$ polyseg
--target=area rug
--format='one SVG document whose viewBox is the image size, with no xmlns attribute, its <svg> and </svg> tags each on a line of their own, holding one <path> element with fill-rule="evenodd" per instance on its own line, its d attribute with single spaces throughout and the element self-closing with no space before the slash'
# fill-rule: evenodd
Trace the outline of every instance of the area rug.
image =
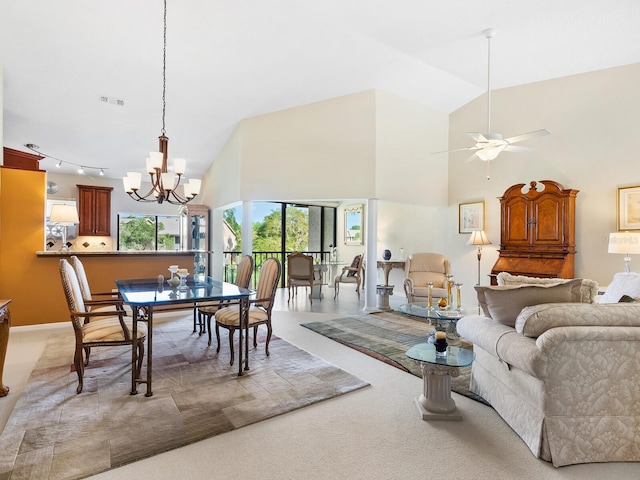
<svg viewBox="0 0 640 480">
<path fill-rule="evenodd" d="M 420 365 L 405 354 L 410 347 L 426 341 L 429 333 L 433 328 L 427 320 L 394 312 L 383 312 L 375 314 L 359 315 L 319 322 L 302 323 L 302 326 L 331 339 L 416 376 L 422 378 Z M 489 406 L 489 402 L 469 390 L 471 367 L 462 367 L 458 377 L 452 378 L 452 391 L 465 396 Z M 465 345 L 466 348 L 472 348 L 472 345 Z"/>
<path fill-rule="evenodd" d="M 368 383 L 274 336 L 271 341 L 269 358 L 264 354 L 264 338 L 259 338 L 258 349 L 250 351 L 250 371 L 242 377 L 237 377 L 237 366 L 230 367 L 227 335 L 222 335 L 222 352 L 215 354 L 215 335 L 212 348 L 207 346 L 206 337 L 192 333 L 191 315 L 154 327 L 153 397 L 146 398 L 143 385 L 139 395 L 129 396 L 131 349 L 124 347 L 94 348 L 85 374 L 84 391 L 76 396 L 77 376 L 72 367 L 74 339 L 70 325 L 69 334 L 51 337 L 3 431 L 0 453 L 0 480 L 21 478 L 68 479 L 82 478 L 251 424 L 365 387 Z"/>
</svg>

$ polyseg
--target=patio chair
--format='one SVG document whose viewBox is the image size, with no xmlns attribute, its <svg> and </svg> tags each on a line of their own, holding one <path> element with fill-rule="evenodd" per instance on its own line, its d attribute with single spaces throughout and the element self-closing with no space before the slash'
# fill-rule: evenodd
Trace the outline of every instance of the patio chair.
<svg viewBox="0 0 640 480">
<path fill-rule="evenodd" d="M 288 256 L 287 261 L 287 272 L 288 278 L 287 282 L 288 294 L 288 301 L 290 301 L 292 288 L 295 296 L 297 293 L 297 287 L 304 286 L 309 288 L 309 296 L 310 304 L 312 304 L 313 290 L 314 286 L 319 288 L 318 297 L 322 298 L 322 273 L 316 275 L 313 262 L 313 257 L 304 254 L 300 252 L 295 252 Z"/>
</svg>

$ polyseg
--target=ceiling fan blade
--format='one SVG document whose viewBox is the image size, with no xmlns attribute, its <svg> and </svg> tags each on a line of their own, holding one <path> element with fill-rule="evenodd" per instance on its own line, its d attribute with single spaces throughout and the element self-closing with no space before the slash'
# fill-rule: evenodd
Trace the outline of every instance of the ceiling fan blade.
<svg viewBox="0 0 640 480">
<path fill-rule="evenodd" d="M 504 147 L 503 151 L 526 153 L 535 151 L 535 149 L 530 147 L 517 146 L 513 145 L 508 145 Z"/>
<path fill-rule="evenodd" d="M 463 151 L 476 150 L 479 148 L 475 146 L 472 147 L 466 147 L 450 150 L 445 151 L 433 152 L 431 153 L 434 154 L 449 153 Z"/>
<path fill-rule="evenodd" d="M 477 153 L 474 153 L 474 154 L 465 160 L 465 163 L 471 162 L 473 160 L 480 157 L 477 156 Z"/>
<path fill-rule="evenodd" d="M 506 142 L 510 144 L 541 136 L 550 135 L 549 131 L 545 129 L 538 130 L 515 136 L 505 139 Z"/>
<path fill-rule="evenodd" d="M 478 143 L 479 142 L 488 142 L 489 140 L 482 134 L 478 132 L 467 132 L 467 136 L 468 134 L 472 139 Z"/>
</svg>

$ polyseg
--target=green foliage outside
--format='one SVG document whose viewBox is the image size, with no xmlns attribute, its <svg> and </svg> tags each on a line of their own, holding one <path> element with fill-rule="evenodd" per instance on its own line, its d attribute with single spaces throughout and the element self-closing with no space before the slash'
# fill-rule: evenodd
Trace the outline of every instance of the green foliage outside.
<svg viewBox="0 0 640 480">
<path fill-rule="evenodd" d="M 259 252 L 279 252 L 281 249 L 281 231 L 282 215 L 281 210 L 274 210 L 264 218 L 262 222 L 254 222 L 253 227 L 253 250 Z M 304 251 L 308 246 L 309 223 L 307 211 L 303 209 L 287 208 L 286 241 L 286 251 Z M 225 220 L 236 235 L 238 243 L 234 251 L 238 252 L 242 250 L 241 240 L 242 228 L 236 217 L 233 208 L 225 211 L 223 215 Z"/>
<path fill-rule="evenodd" d="M 269 252 L 277 252 L 281 250 L 281 238 L 282 214 L 280 210 L 275 210 L 264 218 L 263 222 L 256 222 L 253 226 L 253 249 L 256 251 Z M 308 237 L 309 227 L 308 216 L 304 211 L 291 208 L 287 209 L 286 224 L 286 242 L 285 249 L 290 252 L 295 251 L 302 251 L 306 249 L 308 245 Z"/>
<path fill-rule="evenodd" d="M 234 249 L 234 252 L 242 252 L 242 238 L 241 234 L 242 230 L 241 226 L 235 217 L 235 211 L 232 209 L 224 210 L 223 217 L 226 222 L 236 235 L 236 239 L 237 243 Z"/>
<path fill-rule="evenodd" d="M 169 234 L 158 234 L 158 246 L 155 245 L 155 234 L 156 230 L 155 217 L 149 216 L 142 217 L 136 216 L 132 216 L 121 219 L 119 238 L 119 242 L 120 250 L 128 251 L 157 250 L 175 250 L 175 239 L 173 235 Z M 164 226 L 161 221 L 158 225 L 158 232 L 164 231 Z"/>
</svg>

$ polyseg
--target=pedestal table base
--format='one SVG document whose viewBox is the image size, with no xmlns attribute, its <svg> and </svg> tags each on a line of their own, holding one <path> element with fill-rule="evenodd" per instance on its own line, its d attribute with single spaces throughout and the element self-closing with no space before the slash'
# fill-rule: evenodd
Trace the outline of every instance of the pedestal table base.
<svg viewBox="0 0 640 480">
<path fill-rule="evenodd" d="M 423 378 L 423 392 L 415 401 L 423 420 L 462 420 L 462 416 L 457 409 L 454 401 L 451 396 L 451 378 L 459 376 L 459 368 L 436 364 L 428 363 L 421 363 L 421 367 Z"/>
</svg>

